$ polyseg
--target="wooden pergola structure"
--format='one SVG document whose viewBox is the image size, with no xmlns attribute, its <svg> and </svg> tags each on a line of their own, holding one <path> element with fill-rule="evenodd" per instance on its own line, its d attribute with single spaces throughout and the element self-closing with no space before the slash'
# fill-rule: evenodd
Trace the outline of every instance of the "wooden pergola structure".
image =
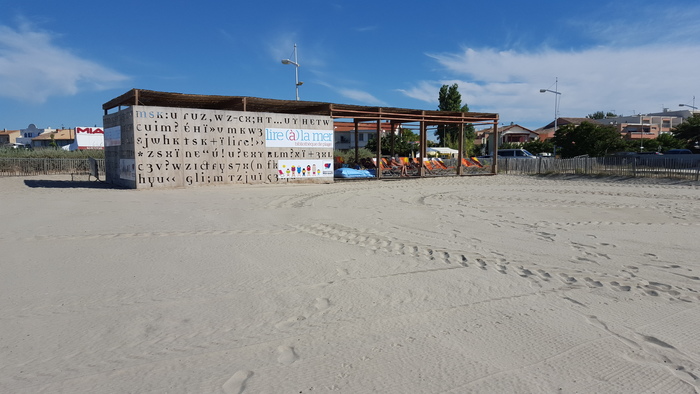
<svg viewBox="0 0 700 394">
<path fill-rule="evenodd" d="M 355 147 L 357 156 L 358 144 L 358 123 L 375 122 L 377 133 L 377 163 L 381 157 L 381 126 L 389 121 L 392 131 L 406 123 L 418 124 L 420 132 L 420 158 L 427 157 L 427 128 L 431 126 L 446 125 L 460 125 L 458 163 L 461 163 L 464 152 L 464 124 L 483 125 L 491 125 L 493 129 L 494 147 L 497 147 L 497 133 L 499 117 L 497 113 L 454 112 L 448 111 L 406 109 L 402 108 L 353 105 L 305 101 L 271 99 L 239 96 L 201 95 L 163 92 L 137 89 L 132 90 L 103 104 L 105 116 L 112 109 L 135 105 L 226 110 L 249 112 L 259 112 L 329 116 L 334 119 L 351 119 L 355 125 Z M 497 174 L 497 160 L 492 160 L 492 174 Z M 462 165 L 457 165 L 456 175 L 462 175 Z M 421 165 L 418 176 L 425 176 L 425 169 Z M 381 171 L 377 170 L 377 176 L 381 178 Z M 497 157 L 496 151 L 493 157 Z"/>
</svg>

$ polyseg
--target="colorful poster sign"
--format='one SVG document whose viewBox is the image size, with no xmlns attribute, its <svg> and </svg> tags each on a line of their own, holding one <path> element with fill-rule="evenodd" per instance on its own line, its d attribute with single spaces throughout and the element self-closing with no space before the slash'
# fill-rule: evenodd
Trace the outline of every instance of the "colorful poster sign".
<svg viewBox="0 0 700 394">
<path fill-rule="evenodd" d="M 281 179 L 317 178 L 322 177 L 333 177 L 333 162 L 330 160 L 278 160 L 278 177 Z"/>
<path fill-rule="evenodd" d="M 89 149 L 104 149 L 104 132 L 102 128 L 92 127 L 76 127 L 76 142 L 78 150 Z"/>
<path fill-rule="evenodd" d="M 320 130 L 292 129 L 265 128 L 265 133 L 266 147 L 272 147 L 327 148 L 333 148 L 333 130 Z"/>
</svg>

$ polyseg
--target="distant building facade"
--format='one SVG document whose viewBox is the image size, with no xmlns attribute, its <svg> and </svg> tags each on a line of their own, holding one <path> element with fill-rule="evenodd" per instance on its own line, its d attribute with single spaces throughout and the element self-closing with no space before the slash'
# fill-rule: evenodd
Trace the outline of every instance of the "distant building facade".
<svg viewBox="0 0 700 394">
<path fill-rule="evenodd" d="M 45 131 L 45 129 L 36 128 L 35 124 L 29 124 L 27 128 L 24 129 L 20 129 L 20 137 L 17 138 L 15 142 L 27 145 L 32 146 L 32 139 L 37 137 Z"/>
<path fill-rule="evenodd" d="M 45 129 L 45 131 L 38 136 L 32 139 L 32 147 L 38 148 L 55 147 L 66 149 L 75 141 L 75 129 L 63 129 L 57 130 L 49 129 Z"/>
<path fill-rule="evenodd" d="M 680 124 L 694 113 L 685 109 L 681 111 L 667 111 L 642 115 L 623 116 L 601 119 L 597 121 L 602 124 L 613 126 L 616 130 L 622 134 L 625 139 L 633 140 L 644 139 L 654 139 L 665 133 L 671 133 L 672 129 Z"/>
<path fill-rule="evenodd" d="M 7 129 L 0 131 L 0 146 L 8 145 L 9 144 L 13 144 L 17 142 L 17 137 L 18 139 L 21 135 L 21 131 L 19 130 L 5 130 Z"/>
<path fill-rule="evenodd" d="M 540 137 L 536 132 L 517 124 L 511 124 L 507 126 L 502 126 L 497 129 L 499 138 L 499 146 L 505 143 L 524 143 L 536 140 Z M 476 145 L 482 145 L 486 146 L 490 143 L 493 130 L 492 128 L 488 128 L 477 131 L 475 142 Z"/>
<path fill-rule="evenodd" d="M 376 137 L 377 127 L 376 122 L 366 123 L 358 123 L 357 136 L 357 142 L 355 138 L 355 126 L 354 122 L 340 122 L 336 121 L 334 124 L 335 148 L 340 150 L 353 149 L 356 147 L 361 148 L 365 147 L 370 140 Z M 391 132 L 391 123 L 388 122 L 380 123 L 381 133 Z"/>
<path fill-rule="evenodd" d="M 561 117 L 557 118 L 556 127 L 557 129 L 563 126 L 568 125 L 579 125 L 584 122 L 587 122 L 595 124 L 599 124 L 598 120 L 589 118 L 583 118 Z M 554 137 L 555 133 L 555 122 L 553 121 L 542 128 L 538 129 L 535 131 L 538 135 L 540 140 L 546 140 Z"/>
</svg>

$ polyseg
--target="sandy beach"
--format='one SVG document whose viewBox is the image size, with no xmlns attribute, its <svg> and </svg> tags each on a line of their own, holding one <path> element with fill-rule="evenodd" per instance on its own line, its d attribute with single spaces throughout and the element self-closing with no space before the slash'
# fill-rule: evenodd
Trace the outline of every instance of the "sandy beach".
<svg viewBox="0 0 700 394">
<path fill-rule="evenodd" d="M 697 183 L 633 179 L 501 176 L 351 182 L 322 185 L 239 185 L 144 191 L 113 189 L 95 182 L 69 182 L 65 176 L 0 178 L 0 273 L 0 393 L 700 393 L 700 187 Z"/>
</svg>

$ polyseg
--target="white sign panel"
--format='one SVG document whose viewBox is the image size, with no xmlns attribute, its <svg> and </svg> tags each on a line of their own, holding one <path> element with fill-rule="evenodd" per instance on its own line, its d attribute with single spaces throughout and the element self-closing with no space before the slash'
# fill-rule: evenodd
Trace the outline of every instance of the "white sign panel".
<svg viewBox="0 0 700 394">
<path fill-rule="evenodd" d="M 92 127 L 76 127 L 76 140 L 77 148 L 81 150 L 86 149 L 104 149 L 104 132 L 102 128 Z"/>
<path fill-rule="evenodd" d="M 266 147 L 315 148 L 333 148 L 333 130 L 315 130 L 293 129 L 266 128 L 265 133 Z"/>
<path fill-rule="evenodd" d="M 116 146 L 121 146 L 121 126 L 116 126 L 114 127 L 104 128 L 104 143 L 105 147 Z"/>
<path fill-rule="evenodd" d="M 120 159 L 119 175 L 121 179 L 132 180 L 132 181 L 136 179 L 135 160 L 133 159 Z"/>
<path fill-rule="evenodd" d="M 288 179 L 292 178 L 296 179 L 303 178 L 310 178 L 333 177 L 333 160 L 278 160 L 278 177 L 281 179 Z"/>
</svg>

